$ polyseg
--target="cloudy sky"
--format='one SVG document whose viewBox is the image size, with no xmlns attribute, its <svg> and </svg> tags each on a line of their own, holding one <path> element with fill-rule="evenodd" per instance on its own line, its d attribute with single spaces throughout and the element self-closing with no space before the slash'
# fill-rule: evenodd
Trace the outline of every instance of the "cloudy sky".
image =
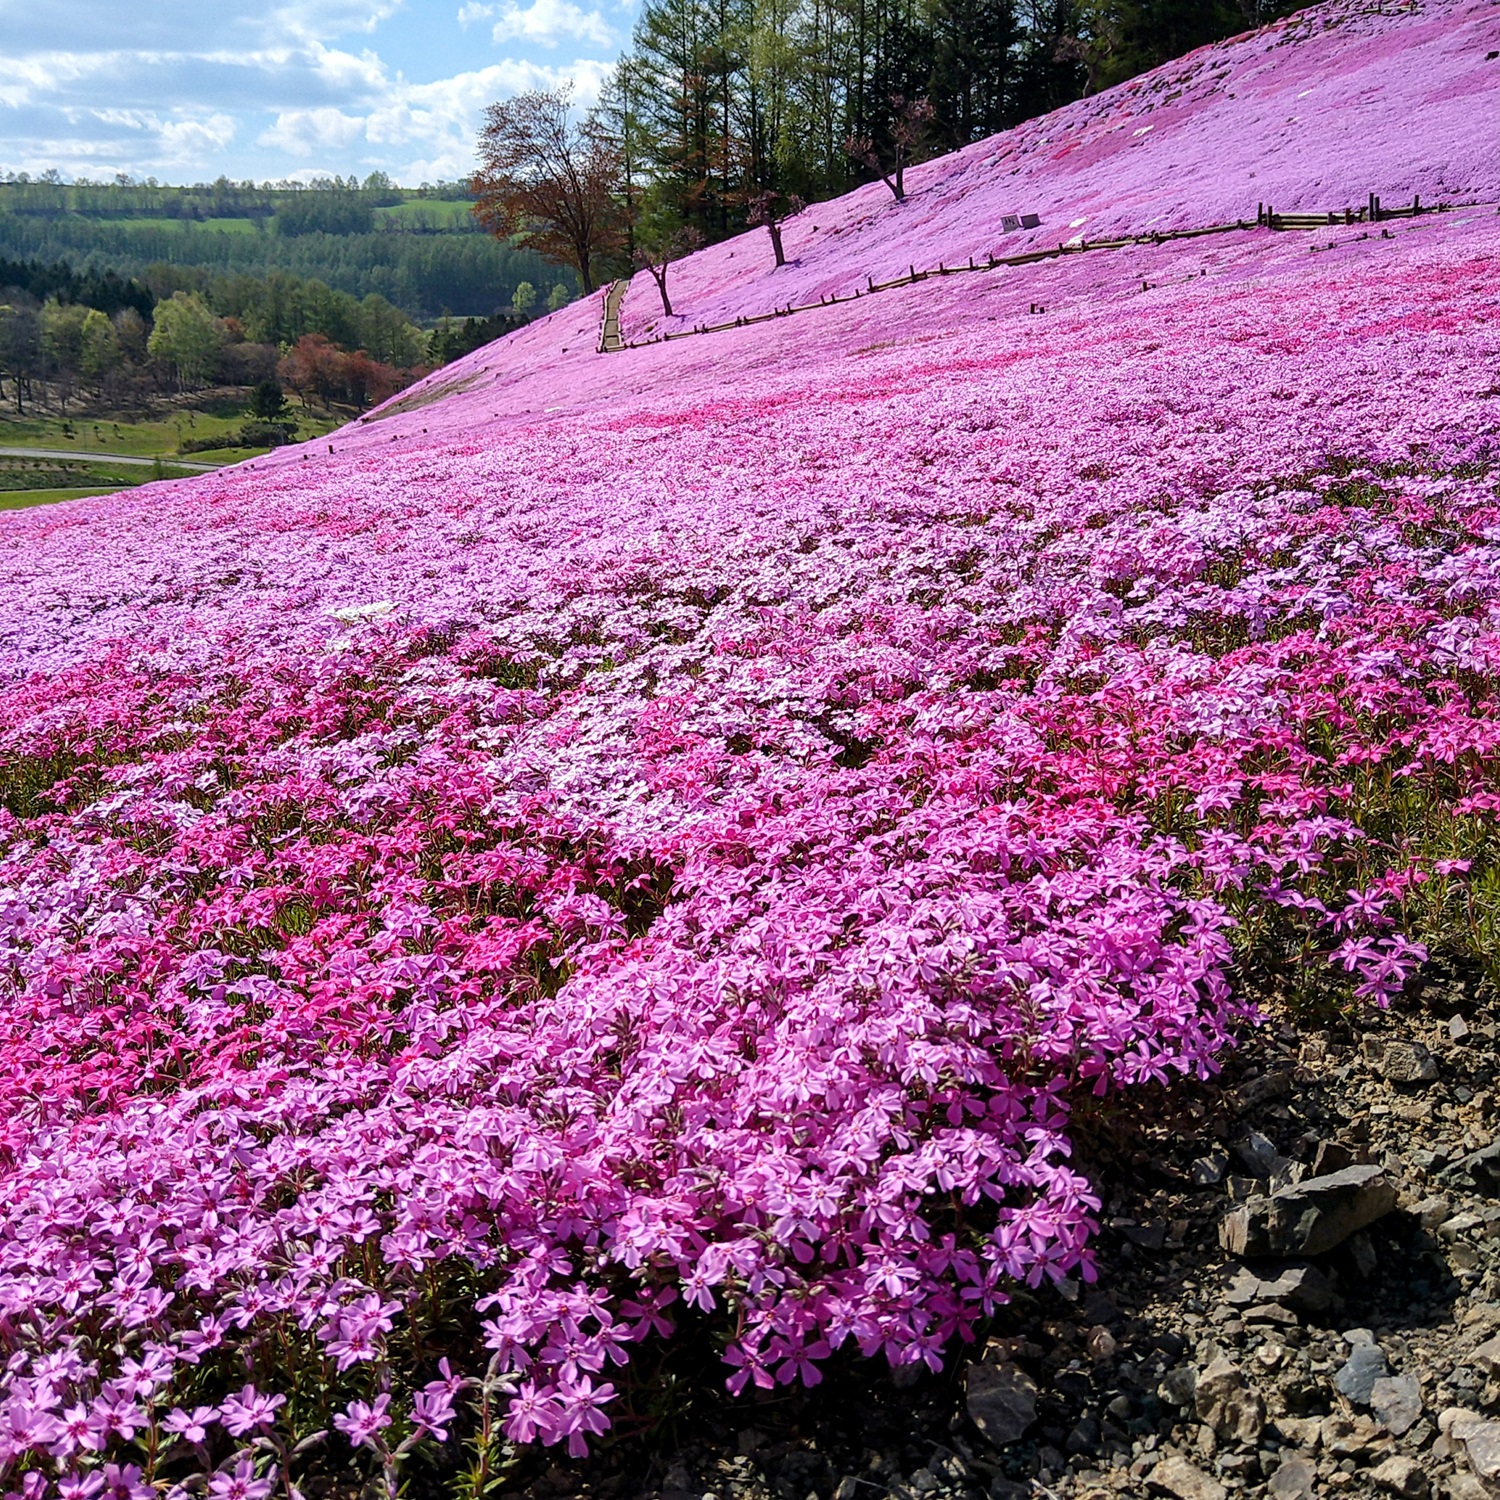
<svg viewBox="0 0 1500 1500">
<path fill-rule="evenodd" d="M 120 171 L 173 183 L 210 180 L 220 175 L 259 180 L 384 171 L 405 184 L 456 178 L 472 169 L 472 143 L 484 104 L 524 89 L 573 81 L 579 102 L 588 102 L 627 38 L 638 0 L 144 0 L 0 0 L 0 173 L 58 171 L 105 180 Z"/>
</svg>

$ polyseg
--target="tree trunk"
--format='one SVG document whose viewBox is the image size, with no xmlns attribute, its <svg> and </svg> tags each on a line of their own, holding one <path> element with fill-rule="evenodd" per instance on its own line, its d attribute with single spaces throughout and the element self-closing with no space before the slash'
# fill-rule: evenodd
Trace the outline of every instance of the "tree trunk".
<svg viewBox="0 0 1500 1500">
<path fill-rule="evenodd" d="M 650 267 L 651 273 L 657 285 L 665 317 L 671 317 L 673 314 L 667 291 L 667 266 L 665 262 L 660 268 Z"/>
<path fill-rule="evenodd" d="M 785 263 L 784 252 L 780 225 L 774 221 L 769 221 L 767 227 L 772 241 L 775 257 L 775 263 L 777 267 L 782 267 Z"/>
</svg>

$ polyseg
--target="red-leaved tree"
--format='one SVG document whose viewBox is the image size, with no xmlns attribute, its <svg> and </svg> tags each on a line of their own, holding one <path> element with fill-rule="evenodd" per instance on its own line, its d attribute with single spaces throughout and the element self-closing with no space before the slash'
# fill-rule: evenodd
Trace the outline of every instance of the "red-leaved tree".
<svg viewBox="0 0 1500 1500">
<path fill-rule="evenodd" d="M 552 260 L 574 266 L 586 293 L 594 291 L 594 262 L 619 244 L 622 225 L 619 191 L 623 177 L 619 150 L 593 114 L 575 121 L 568 87 L 553 92 L 531 91 L 489 107 L 478 145 L 481 164 L 471 181 L 476 219 L 498 237 L 517 241 Z"/>
</svg>

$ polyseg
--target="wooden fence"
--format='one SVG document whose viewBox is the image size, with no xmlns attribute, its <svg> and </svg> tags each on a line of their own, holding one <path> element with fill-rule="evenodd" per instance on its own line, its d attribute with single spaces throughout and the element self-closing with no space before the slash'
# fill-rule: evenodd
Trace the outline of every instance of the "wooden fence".
<svg viewBox="0 0 1500 1500">
<path fill-rule="evenodd" d="M 620 305 L 630 281 L 616 281 L 605 298 L 600 353 L 643 348 L 670 341 L 737 329 L 843 303 L 939 277 L 1030 265 L 1067 256 L 1211 236 L 1263 227 L 1276 231 L 1306 230 L 1411 217 L 1477 206 L 1440 204 L 1424 208 L 1416 198 L 1410 206 L 1392 210 L 1382 206 L 1378 195 L 1371 194 L 1366 206 L 1323 213 L 1279 214 L 1267 204 L 1259 205 L 1257 218 L 1184 229 L 1089 241 L 1081 240 L 1009 257 L 970 258 L 967 263 L 920 270 L 912 265 L 906 275 L 878 283 L 868 277 L 866 286 L 841 295 L 828 294 L 815 303 L 795 304 L 717 324 L 704 324 L 631 342 L 623 340 L 619 322 Z"/>
</svg>

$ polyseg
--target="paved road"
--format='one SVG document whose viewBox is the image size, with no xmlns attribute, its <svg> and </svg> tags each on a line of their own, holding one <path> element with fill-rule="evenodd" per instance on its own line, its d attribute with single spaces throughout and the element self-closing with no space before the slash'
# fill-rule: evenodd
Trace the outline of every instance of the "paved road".
<svg viewBox="0 0 1500 1500">
<path fill-rule="evenodd" d="M 160 461 L 165 467 L 206 471 L 211 471 L 221 466 L 163 457 L 159 460 L 155 458 L 70 450 L 12 447 L 0 447 L 0 457 L 7 458 L 25 457 L 51 459 L 69 459 L 150 467 Z"/>
</svg>

